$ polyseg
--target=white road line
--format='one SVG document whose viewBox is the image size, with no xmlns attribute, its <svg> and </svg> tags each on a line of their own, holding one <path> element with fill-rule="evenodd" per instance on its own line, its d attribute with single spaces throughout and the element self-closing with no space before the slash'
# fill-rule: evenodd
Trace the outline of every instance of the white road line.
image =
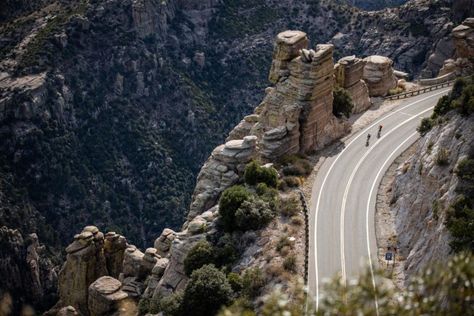
<svg viewBox="0 0 474 316">
<path fill-rule="evenodd" d="M 442 91 L 409 104 L 377 120 L 372 124 L 361 132 L 338 154 L 336 158 L 331 165 L 326 175 L 323 180 L 321 187 L 318 194 L 317 202 L 315 210 L 315 216 L 314 239 L 315 267 L 316 281 L 316 311 L 320 310 L 319 309 L 319 276 L 317 256 L 317 222 L 318 218 L 319 208 L 321 197 L 322 192 L 328 177 L 334 166 L 341 156 L 347 149 L 350 146 L 360 137 L 367 131 L 376 125 L 380 122 L 403 110 L 408 107 L 421 102 L 427 100 L 431 98 L 448 92 L 452 88 L 449 88 Z"/>
<path fill-rule="evenodd" d="M 369 221 L 370 205 L 371 198 L 375 187 L 378 182 L 378 178 L 379 178 L 387 163 L 391 161 L 393 156 L 402 147 L 414 136 L 418 135 L 418 132 L 414 132 L 395 149 L 384 162 L 377 174 L 372 184 L 369 194 L 367 202 L 366 215 L 366 233 L 367 247 L 369 263 L 370 270 L 375 296 L 375 300 L 376 314 L 379 315 L 378 303 L 376 291 L 376 287 L 373 266 L 371 257 L 370 246 Z"/>
<path fill-rule="evenodd" d="M 367 157 L 373 150 L 382 140 L 390 135 L 395 132 L 402 126 L 426 112 L 430 111 L 435 107 L 431 107 L 427 109 L 419 112 L 417 116 L 413 116 L 397 125 L 382 137 L 376 141 L 372 147 L 362 156 L 353 170 L 351 174 L 348 182 L 345 189 L 342 201 L 341 215 L 340 226 L 340 239 L 341 254 L 342 276 L 342 280 L 346 285 L 345 260 L 345 235 L 344 224 L 346 209 L 347 200 L 348 194 L 354 178 L 361 165 Z M 376 307 L 378 306 L 377 299 L 376 300 Z M 378 316 L 378 308 L 376 311 Z M 373 269 L 371 266 L 371 270 Z"/>
</svg>

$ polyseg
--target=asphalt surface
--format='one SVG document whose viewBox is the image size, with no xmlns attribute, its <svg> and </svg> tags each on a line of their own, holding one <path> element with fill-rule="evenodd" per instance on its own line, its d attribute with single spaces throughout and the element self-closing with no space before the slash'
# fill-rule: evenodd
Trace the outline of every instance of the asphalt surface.
<svg viewBox="0 0 474 316">
<path fill-rule="evenodd" d="M 407 99 L 390 112 L 385 114 L 365 128 L 342 143 L 332 156 L 327 157 L 320 169 L 313 185 L 310 206 L 310 226 L 309 276 L 308 281 L 310 294 L 318 305 L 322 292 L 322 285 L 337 273 L 341 273 L 344 282 L 348 282 L 369 265 L 372 273 L 377 264 L 377 251 L 374 227 L 374 215 L 377 190 L 382 177 L 392 162 L 405 150 L 420 137 L 416 130 L 422 118 L 430 116 L 439 98 L 451 89 L 446 88 Z M 366 147 L 367 133 L 371 133 L 370 144 Z M 377 135 L 379 125 L 383 126 L 380 139 Z"/>
</svg>

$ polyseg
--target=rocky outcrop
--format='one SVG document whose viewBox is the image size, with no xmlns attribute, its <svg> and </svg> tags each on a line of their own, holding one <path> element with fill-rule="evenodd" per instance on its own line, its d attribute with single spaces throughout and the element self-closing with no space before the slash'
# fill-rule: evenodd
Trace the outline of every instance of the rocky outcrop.
<svg viewBox="0 0 474 316">
<path fill-rule="evenodd" d="M 162 257 L 166 257 L 168 254 L 173 240 L 175 239 L 176 234 L 177 233 L 172 230 L 168 228 L 165 228 L 159 237 L 155 240 L 154 244 L 154 248 L 157 249 L 157 253 Z"/>
<path fill-rule="evenodd" d="M 269 78 L 270 82 L 275 84 L 283 77 L 288 77 L 289 74 L 288 65 L 290 61 L 299 56 L 301 49 L 307 49 L 309 41 L 305 32 L 297 31 L 285 31 L 277 35 L 274 46 L 272 62 Z"/>
<path fill-rule="evenodd" d="M 446 59 L 438 75 L 439 77 L 444 76 L 450 73 L 456 73 L 456 75 L 468 75 L 472 73 L 474 69 L 474 18 L 468 18 L 463 23 L 452 30 L 452 37 L 455 47 L 455 51 L 454 58 Z"/>
<path fill-rule="evenodd" d="M 37 306 L 47 306 L 55 299 L 57 286 L 57 272 L 53 264 L 46 256 L 46 247 L 40 244 L 37 235 L 33 233 L 25 237 L 17 230 L 13 230 L 4 226 L 0 228 L 0 274 L 1 278 L 0 287 L 0 293 L 9 293 L 12 298 L 13 308 L 13 313 L 18 313 L 19 308 L 23 303 L 34 304 Z"/>
<path fill-rule="evenodd" d="M 372 97 L 381 96 L 387 95 L 389 90 L 395 88 L 397 85 L 397 80 L 394 74 L 392 66 L 393 62 L 390 58 L 382 56 L 378 56 L 369 56 L 364 59 L 365 64 L 363 72 L 363 80 L 367 83 L 369 91 L 369 95 Z"/>
<path fill-rule="evenodd" d="M 104 244 L 104 235 L 94 226 L 87 226 L 81 233 L 74 236 L 74 241 L 66 248 L 67 256 L 66 261 L 59 274 L 59 288 L 60 306 L 66 306 L 70 305 L 74 307 L 81 313 L 88 315 L 88 289 L 91 284 L 100 277 L 107 275 L 106 261 L 103 250 Z"/>
<path fill-rule="evenodd" d="M 363 60 L 354 56 L 348 56 L 339 60 L 335 67 L 336 82 L 341 87 L 347 90 L 351 97 L 354 104 L 353 113 L 359 113 L 366 110 L 372 104 L 369 97 L 369 93 L 367 85 L 364 80 L 362 80 L 365 62 Z"/>
<path fill-rule="evenodd" d="M 192 202 L 188 216 L 188 219 L 192 219 L 199 214 L 207 210 L 216 203 L 218 196 L 227 188 L 236 183 L 243 171 L 246 164 L 251 160 L 256 157 L 257 136 L 247 136 L 240 140 L 231 140 L 220 146 L 214 149 L 211 155 L 203 166 L 197 178 L 197 183 L 193 195 Z"/>
<path fill-rule="evenodd" d="M 453 171 L 460 160 L 468 156 L 474 146 L 474 121 L 473 117 L 466 119 L 455 113 L 449 113 L 445 123 L 434 127 L 419 143 L 415 153 L 399 168 L 392 189 L 392 211 L 396 215 L 395 228 L 401 256 L 406 259 L 404 269 L 408 275 L 413 275 L 430 262 L 443 260 L 449 256 L 451 250 L 449 245 L 450 237 L 445 225 L 446 216 L 448 207 L 457 195 L 456 190 L 458 179 Z M 445 155 L 446 164 L 439 163 L 440 155 Z"/>
<path fill-rule="evenodd" d="M 161 37 L 165 37 L 168 31 L 169 25 L 168 21 L 174 18 L 176 10 L 176 1 L 137 0 L 132 1 L 132 14 L 135 30 L 141 38 L 157 34 Z"/>
</svg>

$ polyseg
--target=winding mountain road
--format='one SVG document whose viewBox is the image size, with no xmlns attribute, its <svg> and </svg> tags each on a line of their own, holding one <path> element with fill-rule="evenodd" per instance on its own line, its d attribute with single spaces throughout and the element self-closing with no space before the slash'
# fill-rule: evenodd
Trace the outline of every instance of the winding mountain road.
<svg viewBox="0 0 474 316">
<path fill-rule="evenodd" d="M 339 272 L 342 276 L 344 282 L 353 278 L 368 264 L 372 273 L 377 263 L 377 250 L 375 236 L 374 218 L 377 189 L 383 175 L 395 158 L 405 150 L 420 137 L 416 130 L 422 118 L 430 115 L 439 98 L 451 89 L 445 88 L 402 101 L 398 106 L 375 121 L 370 125 L 346 140 L 337 153 L 327 158 L 321 166 L 312 188 L 309 223 L 310 235 L 309 268 L 308 282 L 310 294 L 315 300 L 317 309 L 321 295 L 322 284 Z M 378 125 L 383 125 L 381 137 L 377 137 Z M 366 146 L 367 133 L 371 134 L 370 145 Z M 375 297 L 374 304 L 378 308 Z"/>
</svg>

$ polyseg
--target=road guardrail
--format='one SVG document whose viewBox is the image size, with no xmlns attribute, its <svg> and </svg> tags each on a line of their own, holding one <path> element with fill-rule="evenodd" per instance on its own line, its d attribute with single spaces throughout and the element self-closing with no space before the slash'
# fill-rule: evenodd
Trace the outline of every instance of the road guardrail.
<svg viewBox="0 0 474 316">
<path fill-rule="evenodd" d="M 446 82 L 437 84 L 423 88 L 417 90 L 409 91 L 398 94 L 386 96 L 384 99 L 387 100 L 395 100 L 402 99 L 415 96 L 418 95 L 432 91 L 441 89 L 450 86 L 454 84 L 455 80 L 451 80 Z"/>
</svg>

